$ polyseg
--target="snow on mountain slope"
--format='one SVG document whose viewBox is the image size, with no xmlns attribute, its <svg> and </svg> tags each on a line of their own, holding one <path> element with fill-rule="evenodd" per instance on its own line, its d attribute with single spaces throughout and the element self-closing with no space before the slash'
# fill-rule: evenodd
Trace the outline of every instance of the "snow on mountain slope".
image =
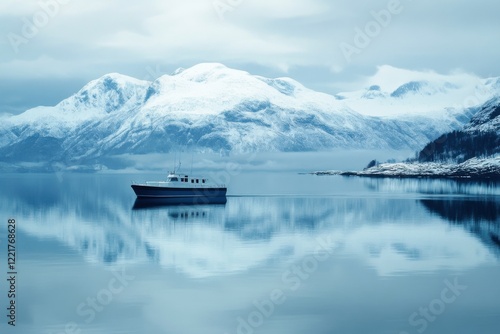
<svg viewBox="0 0 500 334">
<path fill-rule="evenodd" d="M 365 147 L 387 147 L 396 148 L 419 147 L 420 143 L 450 129 L 450 125 L 440 121 L 430 125 L 427 119 L 415 119 L 403 122 L 391 121 L 381 123 L 379 119 L 372 119 L 361 116 L 330 95 L 315 92 L 288 78 L 270 79 L 253 76 L 246 72 L 233 70 L 219 64 L 200 64 L 186 70 L 178 71 L 173 76 L 164 76 L 152 83 L 145 97 L 145 103 L 137 113 L 125 120 L 115 134 L 99 147 L 103 150 L 114 150 L 116 154 L 131 150 L 146 151 L 148 146 L 159 147 L 166 142 L 182 145 L 183 142 L 216 149 L 244 151 L 273 150 L 287 151 L 314 150 L 336 147 L 360 148 Z M 139 132 L 135 131 L 139 127 L 144 129 Z M 168 124 L 168 129 L 162 126 Z"/>
<path fill-rule="evenodd" d="M 289 78 L 271 79 L 255 76 L 243 71 L 230 69 L 220 64 L 200 64 L 172 76 L 166 75 L 159 78 L 151 86 L 148 92 L 143 110 L 157 112 L 165 112 L 174 111 L 178 112 L 180 117 L 188 115 L 198 115 L 217 114 L 221 111 L 237 108 L 244 101 L 258 101 L 252 103 L 255 110 L 266 105 L 277 105 L 285 109 L 305 109 L 312 107 L 319 109 L 338 109 L 341 105 L 336 99 L 329 95 L 315 92 L 307 89 L 299 83 Z"/>
<path fill-rule="evenodd" d="M 434 80 L 409 76 L 410 80 L 389 91 L 387 82 L 378 77 L 380 85 L 372 85 L 368 90 L 334 96 L 313 91 L 290 78 L 271 79 L 228 68 L 221 64 L 208 63 L 177 70 L 173 75 L 165 75 L 152 82 L 143 81 L 118 74 L 108 74 L 85 85 L 80 91 L 53 107 L 38 107 L 8 118 L 0 128 L 0 156 L 4 162 L 30 161 L 39 162 L 92 163 L 111 156 L 125 154 L 162 153 L 179 146 L 192 146 L 203 150 L 220 151 L 310 151 L 337 148 L 418 149 L 441 134 L 459 128 L 471 118 L 473 110 L 464 108 L 449 109 L 456 101 L 456 92 L 465 89 L 461 79 L 447 77 Z M 489 91 L 500 87 L 498 79 L 480 80 L 474 83 Z M 365 114 L 383 113 L 386 117 L 372 117 Z M 397 71 L 392 69 L 390 75 L 394 76 Z"/>
<path fill-rule="evenodd" d="M 89 83 L 85 86 L 76 94 L 56 105 L 66 113 L 70 114 L 74 117 L 78 115 L 85 117 L 85 113 L 94 113 L 101 116 L 124 109 L 128 109 L 136 107 L 141 104 L 144 99 L 147 90 L 150 84 L 149 82 L 140 80 L 130 77 L 115 73 L 111 73 Z"/>
<path fill-rule="evenodd" d="M 315 174 L 333 174 L 375 177 L 438 177 L 492 179 L 500 179 L 500 97 L 496 97 L 483 104 L 480 109 L 462 129 L 447 133 L 430 142 L 419 152 L 415 161 L 403 163 L 389 163 L 377 164 L 358 172 L 343 172 L 333 171 L 319 172 Z"/>
<path fill-rule="evenodd" d="M 20 126 L 29 124 L 30 131 L 39 131 L 43 133 L 57 137 L 64 136 L 59 131 L 77 127 L 83 123 L 95 119 L 105 118 L 108 114 L 137 107 L 141 104 L 148 86 L 150 82 L 138 80 L 134 78 L 114 73 L 106 75 L 85 85 L 81 90 L 74 95 L 62 101 L 54 107 L 36 107 L 9 119 L 15 125 Z"/>
<path fill-rule="evenodd" d="M 378 177 L 421 177 L 473 179 L 500 179 L 500 156 L 493 156 L 488 158 L 472 158 L 459 164 L 451 164 L 434 162 L 416 163 L 384 163 L 361 171 L 349 172 L 331 172 L 331 174 L 337 174 L 349 176 Z M 328 172 L 317 172 L 317 174 L 328 174 Z"/>
<path fill-rule="evenodd" d="M 472 158 L 479 157 L 488 157 L 496 154 L 500 154 L 500 98 L 498 97 L 487 101 L 465 126 L 461 129 L 446 133 L 428 144 L 422 149 L 418 155 L 419 162 L 452 162 L 459 163 Z"/>
<path fill-rule="evenodd" d="M 493 99 L 489 101 L 484 105 L 482 110 L 475 115 L 471 120 L 469 124 L 464 127 L 463 131 L 469 133 L 479 132 L 484 133 L 489 132 L 496 133 L 497 136 L 500 136 L 500 97 Z"/>
</svg>

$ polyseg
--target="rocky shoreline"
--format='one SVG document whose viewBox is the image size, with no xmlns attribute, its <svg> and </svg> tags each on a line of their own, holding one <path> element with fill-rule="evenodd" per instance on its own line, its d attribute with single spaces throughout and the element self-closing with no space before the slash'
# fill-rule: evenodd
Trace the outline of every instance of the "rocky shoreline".
<svg viewBox="0 0 500 334">
<path fill-rule="evenodd" d="M 496 157 L 483 159 L 475 158 L 471 159 L 459 164 L 433 163 L 385 163 L 359 171 L 319 171 L 310 173 L 316 175 L 337 175 L 348 176 L 371 177 L 394 178 L 445 178 L 468 179 L 500 179 L 500 156 Z"/>
</svg>

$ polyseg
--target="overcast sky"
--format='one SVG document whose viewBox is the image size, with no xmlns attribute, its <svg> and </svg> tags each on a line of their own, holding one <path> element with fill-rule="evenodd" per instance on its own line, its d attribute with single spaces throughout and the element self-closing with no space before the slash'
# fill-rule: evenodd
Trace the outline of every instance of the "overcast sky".
<svg viewBox="0 0 500 334">
<path fill-rule="evenodd" d="M 500 2 L 496 0 L 381 0 L 359 1 L 318 0 L 91 0 L 2 0 L 0 6 L 0 113 L 18 113 L 36 105 L 53 105 L 77 91 L 86 83 L 107 73 L 116 72 L 148 80 L 171 73 L 179 67 L 189 67 L 201 62 L 219 62 L 231 67 L 270 77 L 289 76 L 316 90 L 331 93 L 359 88 L 365 78 L 375 73 L 377 66 L 386 64 L 411 70 L 432 70 L 443 73 L 462 71 L 485 77 L 500 76 Z"/>
</svg>

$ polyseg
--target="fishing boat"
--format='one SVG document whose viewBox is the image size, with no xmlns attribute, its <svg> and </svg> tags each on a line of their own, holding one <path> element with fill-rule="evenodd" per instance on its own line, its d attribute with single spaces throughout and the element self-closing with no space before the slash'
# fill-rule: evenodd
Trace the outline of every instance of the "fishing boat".
<svg viewBox="0 0 500 334">
<path fill-rule="evenodd" d="M 227 187 L 224 185 L 213 183 L 208 177 L 195 177 L 174 172 L 169 172 L 169 173 L 165 181 L 148 181 L 144 183 L 132 183 L 131 186 L 138 198 L 150 198 L 191 199 L 199 200 L 199 202 L 215 200 L 223 198 L 225 199 Z"/>
</svg>

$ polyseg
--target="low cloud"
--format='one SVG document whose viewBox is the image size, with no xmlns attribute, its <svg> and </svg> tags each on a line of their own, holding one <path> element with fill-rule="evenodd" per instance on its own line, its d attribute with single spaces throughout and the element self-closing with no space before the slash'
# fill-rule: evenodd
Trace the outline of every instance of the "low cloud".
<svg viewBox="0 0 500 334">
<path fill-rule="evenodd" d="M 366 76 L 375 72 L 377 66 L 386 64 L 411 70 L 432 69 L 441 73 L 448 73 L 457 68 L 483 76 L 498 76 L 497 60 L 500 55 L 500 50 L 491 45 L 496 31 L 500 31 L 500 22 L 496 16 L 500 9 L 500 3 L 490 0 L 477 4 L 464 1 L 422 1 L 396 0 L 402 9 L 370 39 L 369 44 L 347 62 L 340 47 L 344 43 L 353 43 L 358 28 L 362 30 L 374 20 L 373 12 L 379 13 L 388 8 L 388 0 L 376 0 L 362 6 L 356 3 L 320 0 L 275 1 L 253 0 L 194 0 L 185 2 L 154 0 L 142 3 L 125 0 L 98 1 L 52 0 L 37 0 L 25 1 L 7 0 L 0 5 L 0 33 L 3 37 L 0 41 L 0 66 L 1 80 L 22 79 L 17 82 L 39 79 L 74 80 L 83 83 L 109 72 L 119 72 L 141 78 L 148 75 L 147 67 L 161 67 L 168 74 L 178 67 L 188 67 L 201 62 L 219 62 L 257 74 L 268 76 L 290 76 L 317 90 L 334 93 L 362 83 Z M 31 99 L 19 83 L 19 94 L 21 100 Z M 308 74 L 308 70 L 330 74 L 314 77 Z"/>
</svg>

